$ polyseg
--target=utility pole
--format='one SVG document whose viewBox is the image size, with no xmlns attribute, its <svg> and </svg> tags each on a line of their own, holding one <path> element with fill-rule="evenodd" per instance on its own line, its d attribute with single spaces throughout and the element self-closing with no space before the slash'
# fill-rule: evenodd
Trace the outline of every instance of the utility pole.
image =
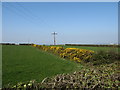
<svg viewBox="0 0 120 90">
<path fill-rule="evenodd" d="M 56 40 L 55 35 L 57 35 L 57 32 L 53 32 L 52 34 L 54 37 L 54 45 L 56 45 Z"/>
</svg>

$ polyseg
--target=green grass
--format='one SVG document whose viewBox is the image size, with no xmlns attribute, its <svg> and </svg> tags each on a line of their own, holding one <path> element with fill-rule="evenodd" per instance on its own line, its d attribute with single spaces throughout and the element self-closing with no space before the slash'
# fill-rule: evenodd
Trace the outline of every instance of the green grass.
<svg viewBox="0 0 120 90">
<path fill-rule="evenodd" d="M 42 51 L 37 48 L 30 46 L 21 46 L 7 45 L 3 45 L 2 48 L 2 81 L 3 86 L 5 86 L 9 83 L 13 85 L 19 82 L 25 82 L 30 80 L 34 80 L 40 81 L 44 79 L 45 77 L 49 77 L 53 76 L 57 74 L 64 73 L 69 73 L 74 71 L 77 70 L 81 69 L 82 65 L 72 62 L 65 60 L 62 59 L 52 54 L 50 54 L 46 52 Z"/>
</svg>

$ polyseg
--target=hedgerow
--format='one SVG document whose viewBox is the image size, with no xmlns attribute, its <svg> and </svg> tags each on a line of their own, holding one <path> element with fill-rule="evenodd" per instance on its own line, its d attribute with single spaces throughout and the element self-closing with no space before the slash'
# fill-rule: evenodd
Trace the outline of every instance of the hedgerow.
<svg viewBox="0 0 120 90">
<path fill-rule="evenodd" d="M 53 53 L 61 57 L 62 58 L 68 59 L 79 63 L 80 62 L 90 60 L 88 59 L 92 58 L 93 53 L 94 55 L 94 51 L 90 50 L 83 49 L 73 48 L 66 48 L 54 46 L 50 46 L 38 45 L 34 45 L 36 44 L 32 45 L 35 47 L 39 47 L 38 48 L 43 50 L 46 51 Z"/>
</svg>

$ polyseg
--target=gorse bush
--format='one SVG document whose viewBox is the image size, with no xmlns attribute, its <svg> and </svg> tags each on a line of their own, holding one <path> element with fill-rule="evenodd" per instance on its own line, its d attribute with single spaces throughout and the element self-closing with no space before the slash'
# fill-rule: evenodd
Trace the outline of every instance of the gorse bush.
<svg viewBox="0 0 120 90">
<path fill-rule="evenodd" d="M 94 51 L 90 50 L 83 49 L 73 48 L 66 48 L 53 46 L 49 46 L 37 45 L 33 45 L 34 47 L 38 47 L 38 48 L 43 50 L 46 51 L 53 53 L 61 57 L 62 58 L 69 59 L 76 62 L 83 62 L 88 60 L 93 57 L 92 56 L 94 53 Z"/>
<path fill-rule="evenodd" d="M 102 50 L 95 52 L 91 50 L 82 49 L 76 48 L 65 48 L 57 46 L 50 46 L 40 45 L 36 45 L 34 44 L 33 46 L 43 50 L 46 51 L 50 52 L 51 53 L 55 54 L 61 57 L 62 58 L 63 58 L 74 61 L 80 63 L 87 63 L 89 62 L 93 64 L 93 65 L 108 64 L 109 64 L 115 61 L 120 59 L 120 53 L 115 51 L 110 50 L 108 51 L 104 51 Z"/>
</svg>

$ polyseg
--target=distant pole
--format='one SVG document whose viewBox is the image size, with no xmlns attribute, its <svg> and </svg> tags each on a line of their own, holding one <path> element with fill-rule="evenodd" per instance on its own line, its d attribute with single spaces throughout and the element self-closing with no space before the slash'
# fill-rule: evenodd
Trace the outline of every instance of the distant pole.
<svg viewBox="0 0 120 90">
<path fill-rule="evenodd" d="M 56 45 L 56 39 L 55 35 L 58 35 L 56 34 L 58 33 L 54 32 L 52 34 L 54 37 L 54 45 Z"/>
</svg>

